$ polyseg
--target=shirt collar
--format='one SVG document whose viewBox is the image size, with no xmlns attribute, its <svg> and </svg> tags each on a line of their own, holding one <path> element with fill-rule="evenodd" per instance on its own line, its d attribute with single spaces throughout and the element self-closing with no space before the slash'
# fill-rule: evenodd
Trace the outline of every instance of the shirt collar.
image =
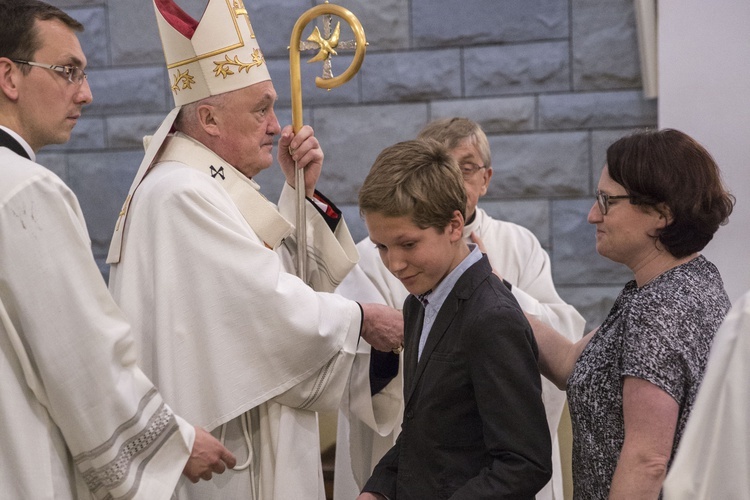
<svg viewBox="0 0 750 500">
<path fill-rule="evenodd" d="M 437 314 L 448 295 L 453 288 L 455 284 L 467 269 L 482 258 L 482 254 L 476 244 L 470 243 L 469 246 L 470 252 L 433 290 L 426 293 L 419 297 L 420 301 L 429 294 L 428 299 L 428 303 L 425 309 L 425 316 L 431 316 Z"/>
<path fill-rule="evenodd" d="M 481 227 L 480 220 L 482 216 L 480 213 L 480 208 L 476 207 L 473 215 L 470 221 L 467 221 L 464 226 L 463 233 L 464 240 L 468 243 L 471 242 L 470 235 L 472 231 L 476 232 L 479 237 L 480 229 Z"/>
<path fill-rule="evenodd" d="M 36 156 L 34 152 L 28 143 L 18 134 L 14 131 L 4 126 L 0 125 L 0 128 L 13 138 L 26 152 L 30 160 L 36 162 Z"/>
</svg>

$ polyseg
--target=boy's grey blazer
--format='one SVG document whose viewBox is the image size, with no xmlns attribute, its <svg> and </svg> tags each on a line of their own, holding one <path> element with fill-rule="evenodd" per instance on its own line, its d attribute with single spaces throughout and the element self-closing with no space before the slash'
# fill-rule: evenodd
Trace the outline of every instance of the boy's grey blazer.
<svg viewBox="0 0 750 500">
<path fill-rule="evenodd" d="M 514 297 L 500 279 L 492 273 L 488 258 L 484 256 L 461 276 L 441 307 L 430 332 L 419 363 L 417 353 L 424 310 L 417 298 L 410 294 L 404 303 L 405 335 L 404 389 L 405 405 L 402 431 L 395 445 L 380 461 L 363 490 L 384 493 L 391 500 L 417 500 L 446 498 L 471 500 L 492 499 L 531 499 L 551 478 L 551 443 L 541 396 L 541 383 L 537 362 L 538 352 L 532 331 Z"/>
</svg>

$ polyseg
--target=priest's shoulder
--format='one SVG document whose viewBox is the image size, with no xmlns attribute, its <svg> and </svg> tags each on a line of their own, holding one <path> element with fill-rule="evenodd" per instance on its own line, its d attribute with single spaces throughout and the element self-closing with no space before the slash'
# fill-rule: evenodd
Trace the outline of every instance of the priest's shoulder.
<svg viewBox="0 0 750 500">
<path fill-rule="evenodd" d="M 18 155 L 5 148 L 0 148 L 0 199 L 5 199 L 8 195 L 16 192 L 24 187 L 33 185 L 37 183 L 44 183 L 56 186 L 66 190 L 68 189 L 63 182 L 55 173 L 41 165 L 26 158 Z"/>
</svg>

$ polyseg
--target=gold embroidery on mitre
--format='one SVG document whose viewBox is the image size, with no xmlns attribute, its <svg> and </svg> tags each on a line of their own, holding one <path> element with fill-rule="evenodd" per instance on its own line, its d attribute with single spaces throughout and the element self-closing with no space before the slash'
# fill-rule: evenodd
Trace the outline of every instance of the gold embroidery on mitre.
<svg viewBox="0 0 750 500">
<path fill-rule="evenodd" d="M 244 47 L 245 45 L 241 31 L 236 18 L 240 16 L 231 16 L 231 14 L 235 7 L 239 5 L 244 9 L 244 4 L 241 3 L 242 0 L 225 0 L 227 9 L 228 9 L 234 29 L 237 38 L 237 42 L 231 45 L 219 48 L 205 53 L 201 53 L 189 58 L 170 63 L 168 57 L 167 62 L 167 69 L 172 69 L 176 67 L 182 66 L 208 58 L 214 57 L 228 51 Z M 249 16 L 246 16 L 246 21 L 251 33 L 251 38 L 256 38 L 250 25 Z"/>
<path fill-rule="evenodd" d="M 248 63 L 243 62 L 239 60 L 238 56 L 235 55 L 234 59 L 230 59 L 228 55 L 225 55 L 225 61 L 214 61 L 215 66 L 214 71 L 216 77 L 222 76 L 224 78 L 235 73 L 231 70 L 230 66 L 234 66 L 238 68 L 237 71 L 240 72 L 244 69 L 247 74 L 252 67 L 260 67 L 264 61 L 264 57 L 258 48 L 253 49 L 252 56 L 253 61 Z"/>
<path fill-rule="evenodd" d="M 252 39 L 256 39 L 254 31 L 250 23 L 249 15 L 244 5 L 242 0 L 234 0 L 233 5 L 234 10 L 236 19 L 243 15 L 245 16 L 250 34 Z"/>
<path fill-rule="evenodd" d="M 238 17 L 242 15 L 248 16 L 247 10 L 246 10 L 242 0 L 234 0 L 234 8 L 236 16 Z"/>
<path fill-rule="evenodd" d="M 195 81 L 194 77 L 189 74 L 189 69 L 182 73 L 178 68 L 177 74 L 174 74 L 174 82 L 171 88 L 175 93 L 182 89 L 192 89 L 192 85 Z M 182 85 L 180 88 L 180 82 Z"/>
</svg>

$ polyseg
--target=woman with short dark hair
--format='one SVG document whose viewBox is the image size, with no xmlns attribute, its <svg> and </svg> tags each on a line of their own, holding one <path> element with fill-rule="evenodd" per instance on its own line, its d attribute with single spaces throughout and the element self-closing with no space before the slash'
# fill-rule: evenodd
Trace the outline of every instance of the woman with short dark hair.
<svg viewBox="0 0 750 500">
<path fill-rule="evenodd" d="M 530 316 L 539 347 L 541 372 L 567 391 L 573 426 L 573 469 L 574 497 L 578 499 L 622 498 L 658 498 L 665 475 L 681 437 L 704 372 L 711 343 L 730 306 L 720 274 L 714 265 L 699 254 L 730 214 L 735 200 L 722 184 L 719 168 L 709 153 L 700 144 L 682 132 L 669 130 L 639 132 L 623 138 L 610 145 L 588 221 L 596 226 L 596 252 L 633 270 L 635 279 L 626 284 L 602 325 L 574 344 Z"/>
<path fill-rule="evenodd" d="M 669 225 L 659 232 L 658 241 L 675 257 L 683 257 L 702 250 L 713 237 L 719 226 L 725 223 L 733 208 L 734 198 L 726 192 L 722 183 L 719 168 L 707 150 L 688 135 L 673 129 L 667 129 L 660 131 L 644 132 L 625 137 L 612 144 L 607 151 L 607 169 L 611 179 L 624 187 L 635 203 L 660 209 L 662 202 L 669 211 L 673 219 Z"/>
</svg>

